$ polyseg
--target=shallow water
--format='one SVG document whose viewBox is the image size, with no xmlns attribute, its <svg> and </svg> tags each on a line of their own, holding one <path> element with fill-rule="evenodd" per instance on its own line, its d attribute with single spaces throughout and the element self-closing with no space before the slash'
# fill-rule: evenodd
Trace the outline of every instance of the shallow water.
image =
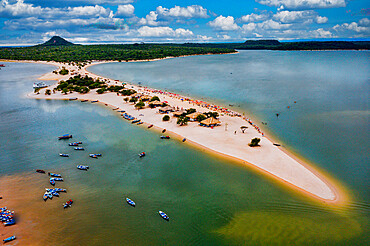
<svg viewBox="0 0 370 246">
<path fill-rule="evenodd" d="M 19 223 L 13 228 L 0 228 L 0 235 L 5 238 L 12 229 L 19 238 L 14 244 L 25 245 L 143 245 L 243 245 L 279 244 L 284 245 L 291 243 L 307 245 L 361 245 L 367 240 L 369 210 L 367 200 L 361 202 L 357 200 L 348 207 L 334 211 L 310 202 L 242 166 L 227 162 L 194 149 L 176 140 L 160 141 L 159 134 L 123 121 L 116 112 L 99 105 L 79 102 L 35 100 L 24 97 L 38 76 L 52 69 L 51 67 L 32 64 L 6 63 L 6 67 L 0 71 L 0 145 L 2 149 L 0 163 L 0 192 L 4 198 L 0 202 L 0 206 L 7 206 L 16 211 Z M 36 168 L 63 174 L 65 181 L 57 183 L 57 187 L 68 188 L 67 193 L 46 202 L 42 200 L 43 189 L 50 186 L 46 175 L 33 173 Z M 86 151 L 76 152 L 67 145 L 68 141 L 57 141 L 57 135 L 73 133 L 73 141 L 82 141 Z M 163 209 L 170 217 L 170 222 L 163 221 L 156 212 Z M 71 198 L 75 201 L 72 208 L 63 210 L 62 203 Z M 91 167 L 87 172 L 76 170 L 76 164 L 86 164 Z M 92 160 L 86 155 L 93 152 L 102 153 L 104 157 Z M 126 196 L 134 200 L 137 205 L 134 209 L 123 201 Z M 62 158 L 57 155 L 62 152 L 70 153 L 70 158 Z M 146 151 L 147 156 L 140 159 L 136 154 Z"/>
</svg>

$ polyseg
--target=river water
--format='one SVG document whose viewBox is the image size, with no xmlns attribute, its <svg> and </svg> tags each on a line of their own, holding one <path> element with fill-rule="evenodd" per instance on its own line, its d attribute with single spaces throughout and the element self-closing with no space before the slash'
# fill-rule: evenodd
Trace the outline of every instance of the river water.
<svg viewBox="0 0 370 246">
<path fill-rule="evenodd" d="M 290 52 L 244 51 L 233 55 L 187 57 L 144 63 L 116 63 L 93 66 L 88 69 L 97 74 L 215 101 L 226 106 L 232 104 L 235 110 L 254 114 L 256 119 L 268 123 L 264 127 L 271 132 L 284 144 L 332 175 L 346 186 L 352 197 L 351 203 L 344 208 L 334 209 L 313 203 L 270 180 L 242 166 L 199 151 L 176 140 L 160 141 L 158 133 L 128 123 L 120 118 L 118 113 L 97 104 L 63 101 L 35 100 L 24 97 L 38 77 L 54 68 L 46 65 L 18 63 L 5 63 L 6 67 L 0 71 L 0 144 L 1 148 L 0 171 L 0 194 L 4 197 L 0 202 L 0 207 L 7 206 L 16 211 L 18 224 L 11 229 L 18 236 L 20 245 L 262 245 L 270 244 L 279 245 L 362 245 L 367 242 L 369 220 L 368 165 L 368 130 L 369 52 Z M 69 189 L 67 193 L 46 202 L 42 200 L 43 189 L 50 187 L 47 176 L 33 173 L 37 168 L 62 174 L 65 180 L 56 186 Z M 73 133 L 73 141 L 82 141 L 86 151 L 76 152 L 67 145 L 68 141 L 57 141 L 57 135 Z M 170 217 L 170 222 L 163 221 L 156 212 L 163 209 Z M 71 198 L 75 201 L 72 208 L 63 210 L 62 203 Z M 88 164 L 91 170 L 84 172 L 76 169 L 76 164 Z M 126 204 L 124 197 L 129 197 L 137 203 L 135 209 Z M 95 152 L 104 154 L 100 159 L 91 159 L 86 154 Z M 5 238 L 10 229 L 0 227 L 0 234 Z M 58 153 L 70 153 L 70 158 L 60 158 Z M 136 155 L 144 150 L 148 155 L 141 159 Z"/>
</svg>

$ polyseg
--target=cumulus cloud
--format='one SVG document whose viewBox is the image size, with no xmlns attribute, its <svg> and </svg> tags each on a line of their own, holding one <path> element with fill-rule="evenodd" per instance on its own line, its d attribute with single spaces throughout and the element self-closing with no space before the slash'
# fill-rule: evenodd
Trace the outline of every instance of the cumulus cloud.
<svg viewBox="0 0 370 246">
<path fill-rule="evenodd" d="M 279 7 L 279 9 L 311 9 L 328 8 L 345 7 L 346 5 L 346 0 L 257 0 L 255 1 L 259 3 L 265 5 Z"/>
<path fill-rule="evenodd" d="M 137 30 L 140 36 L 143 37 L 183 37 L 194 36 L 193 32 L 187 29 L 186 30 L 182 28 L 175 29 L 175 30 L 169 27 L 156 27 L 142 26 Z"/>
<path fill-rule="evenodd" d="M 130 4 L 125 4 L 127 5 L 119 5 L 117 9 L 117 11 L 115 15 L 115 16 L 119 17 L 123 17 L 132 16 L 134 14 L 134 10 L 135 10 L 134 6 Z"/>
<path fill-rule="evenodd" d="M 235 23 L 234 18 L 235 17 L 229 16 L 225 17 L 221 15 L 212 21 L 208 22 L 208 25 L 215 29 L 215 30 L 226 31 L 231 31 L 238 30 L 239 28 L 239 26 Z"/>
<path fill-rule="evenodd" d="M 159 15 L 163 17 L 184 18 L 209 18 L 208 14 L 207 13 L 207 9 L 203 8 L 202 6 L 196 5 L 192 5 L 190 6 L 184 7 L 176 6 L 170 9 L 159 6 L 157 7 L 156 12 Z"/>
<path fill-rule="evenodd" d="M 273 19 L 279 21 L 283 23 L 289 23 L 306 22 L 306 24 L 308 20 L 313 20 L 317 23 L 321 24 L 322 23 L 326 23 L 329 19 L 326 17 L 319 16 L 318 13 L 312 10 L 306 10 L 304 11 L 280 11 L 273 15 Z"/>
<path fill-rule="evenodd" d="M 247 23 L 248 22 L 255 22 L 264 21 L 268 19 L 269 17 L 270 19 L 270 14 L 266 13 L 258 14 L 253 13 L 251 14 L 242 16 L 240 19 L 240 21 Z"/>
<path fill-rule="evenodd" d="M 354 22 L 350 23 L 344 23 L 340 25 L 338 24 L 333 27 L 334 30 L 338 32 L 343 32 L 348 31 L 365 34 L 368 35 L 370 34 L 370 20 L 367 18 L 362 18 L 358 23 Z"/>
<path fill-rule="evenodd" d="M 5 17 L 21 17 L 39 15 L 42 13 L 43 9 L 39 6 L 34 7 L 33 4 L 28 4 L 21 0 L 18 1 L 13 4 L 9 3 L 9 1 L 7 0 L 1 0 L 0 5 L 0 16 Z"/>
<path fill-rule="evenodd" d="M 138 22 L 139 26 L 140 25 L 156 26 L 160 24 L 157 20 L 158 14 L 154 11 L 150 11 L 150 12 L 145 18 L 141 18 Z"/>
<path fill-rule="evenodd" d="M 328 30 L 324 30 L 323 28 L 319 28 L 319 29 L 314 30 L 310 32 L 312 36 L 312 37 L 317 38 L 332 38 L 333 36 L 333 34 Z"/>
</svg>

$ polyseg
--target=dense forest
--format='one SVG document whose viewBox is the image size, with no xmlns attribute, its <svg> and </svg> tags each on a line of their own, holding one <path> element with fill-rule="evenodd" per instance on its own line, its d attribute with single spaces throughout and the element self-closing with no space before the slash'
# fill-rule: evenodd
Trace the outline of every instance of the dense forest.
<svg viewBox="0 0 370 246">
<path fill-rule="evenodd" d="M 175 57 L 187 55 L 206 54 L 210 54 L 231 53 L 236 51 L 234 49 L 224 48 L 202 47 L 189 47 L 177 45 L 147 44 L 118 44 L 96 45 L 75 45 L 64 40 L 65 39 L 53 37 L 52 39 L 43 44 L 30 47 L 12 48 L 0 48 L 0 59 L 23 60 L 39 60 L 46 61 L 69 62 L 83 62 L 95 60 L 115 60 L 119 61 L 140 60 L 145 60 L 159 58 L 163 58 L 171 56 Z"/>
<path fill-rule="evenodd" d="M 210 54 L 231 53 L 238 49 L 243 50 L 368 50 L 370 47 L 370 42 L 366 41 L 318 41 L 296 42 L 280 42 L 276 40 L 248 40 L 243 43 L 195 43 L 173 44 L 146 44 L 142 43 L 128 44 L 87 45 L 76 45 L 65 40 L 59 37 L 54 37 L 48 41 L 39 45 L 29 47 L 7 48 L 9 47 L 0 48 L 0 59 L 23 60 L 35 60 L 65 62 L 84 62 L 96 60 L 114 60 L 118 61 L 145 60 L 159 58 L 184 56 L 185 55 Z"/>
</svg>

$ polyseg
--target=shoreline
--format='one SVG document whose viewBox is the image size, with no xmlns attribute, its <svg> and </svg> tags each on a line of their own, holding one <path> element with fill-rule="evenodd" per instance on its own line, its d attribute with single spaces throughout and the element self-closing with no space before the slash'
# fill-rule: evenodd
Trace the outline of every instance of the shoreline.
<svg viewBox="0 0 370 246">
<path fill-rule="evenodd" d="M 283 186 L 291 188 L 298 193 L 310 198 L 316 201 L 320 201 L 326 204 L 338 205 L 345 204 L 348 198 L 343 189 L 334 179 L 308 161 L 303 159 L 286 149 L 272 145 L 273 141 L 269 138 L 263 135 L 258 127 L 255 129 L 245 121 L 245 117 L 240 117 L 224 115 L 219 117 L 222 125 L 212 129 L 196 126 L 199 124 L 189 122 L 189 125 L 180 127 L 171 120 L 169 123 L 161 121 L 162 115 L 152 113 L 157 109 L 143 109 L 139 111 L 135 110 L 131 103 L 125 103 L 121 96 L 117 96 L 115 93 L 109 92 L 99 95 L 93 90 L 86 94 L 81 94 L 74 92 L 63 96 L 59 91 L 49 96 L 44 95 L 45 88 L 41 90 L 39 95 L 32 93 L 28 94 L 29 97 L 37 99 L 52 99 L 67 100 L 72 97 L 76 97 L 80 100 L 99 100 L 99 103 L 115 108 L 125 109 L 131 115 L 136 116 L 140 113 L 146 114 L 149 113 L 151 117 L 142 117 L 143 125 L 153 124 L 158 129 L 166 129 L 179 139 L 186 138 L 188 144 L 204 150 L 208 153 L 238 162 L 275 181 L 280 182 Z M 155 94 L 157 90 L 146 87 L 141 87 L 127 83 L 126 88 L 131 87 L 139 92 L 160 97 L 161 101 L 168 101 L 171 106 L 177 106 L 183 108 L 195 108 L 199 111 L 212 111 L 186 101 L 181 101 L 179 98 L 188 98 L 177 94 L 178 98 L 173 98 L 167 91 L 162 94 Z M 104 63 L 119 62 L 117 61 L 100 61 L 88 65 L 79 70 L 80 74 L 87 75 L 94 78 L 99 78 L 108 79 L 112 84 L 117 84 L 117 81 L 94 74 L 86 70 L 90 66 Z M 218 136 L 213 138 L 214 141 L 222 141 L 226 138 L 232 142 L 232 144 L 225 143 L 221 144 L 223 147 L 219 148 L 195 135 L 202 135 L 209 136 L 210 132 L 213 136 L 216 131 Z M 51 72 L 40 77 L 41 80 L 55 80 L 59 81 L 70 77 L 70 75 L 64 76 L 56 75 Z M 261 147 L 253 148 L 247 146 L 251 138 L 256 137 L 261 138 Z M 238 130 L 238 134 L 234 136 L 233 132 L 236 125 L 240 126 L 241 123 L 248 126 L 247 133 L 242 134 Z M 51 62 L 41 62 L 25 61 L 29 62 L 47 64 L 62 67 L 74 67 L 66 64 Z M 224 126 L 225 121 L 231 129 L 228 131 L 222 131 Z M 239 151 L 244 151 L 249 152 L 245 155 L 240 155 Z M 285 165 L 289 162 L 289 166 L 281 167 L 276 165 Z M 268 161 L 272 161 L 275 165 L 268 165 Z M 254 154 L 258 158 L 249 157 Z M 56 84 L 48 87 L 52 89 Z M 244 147 L 237 148 L 240 144 Z M 236 151 L 231 150 L 236 147 Z M 24 61 L 14 61 L 17 62 L 26 62 Z M 285 168 L 285 171 L 279 170 Z M 162 58 L 167 59 L 174 57 Z M 303 178 L 304 182 L 300 182 Z"/>
</svg>

